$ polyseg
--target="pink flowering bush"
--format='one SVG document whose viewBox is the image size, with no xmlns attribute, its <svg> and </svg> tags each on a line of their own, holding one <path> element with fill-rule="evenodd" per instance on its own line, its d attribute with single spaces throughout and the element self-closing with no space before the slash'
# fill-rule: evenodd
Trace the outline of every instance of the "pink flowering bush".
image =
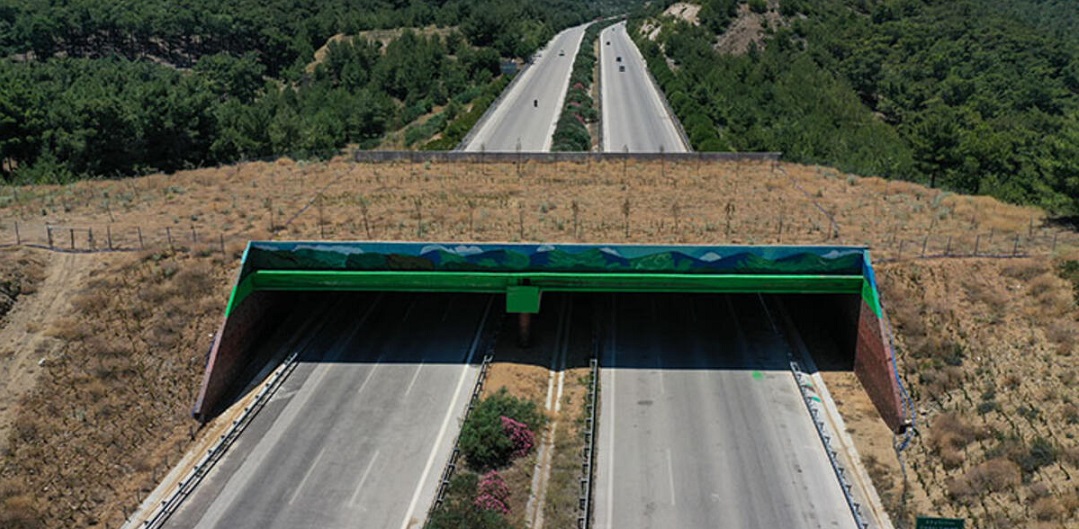
<svg viewBox="0 0 1079 529">
<path fill-rule="evenodd" d="M 506 502 L 509 498 L 510 492 L 508 487 L 498 472 L 492 470 L 481 477 L 477 488 L 478 494 L 474 501 L 474 505 L 483 510 L 493 511 L 503 514 L 508 514 L 510 510 Z"/>
<path fill-rule="evenodd" d="M 501 416 L 501 422 L 503 430 L 510 439 L 513 448 L 510 456 L 515 459 L 526 455 L 530 452 L 534 445 L 534 434 L 529 428 L 527 424 L 506 416 Z"/>
<path fill-rule="evenodd" d="M 510 464 L 514 459 L 530 453 L 535 443 L 534 432 L 542 430 L 545 418 L 539 411 L 534 402 L 516 398 L 507 394 L 503 387 L 496 393 L 479 402 L 463 425 L 459 441 L 460 449 L 467 459 L 468 468 L 482 473 L 490 470 L 502 468 Z"/>
</svg>

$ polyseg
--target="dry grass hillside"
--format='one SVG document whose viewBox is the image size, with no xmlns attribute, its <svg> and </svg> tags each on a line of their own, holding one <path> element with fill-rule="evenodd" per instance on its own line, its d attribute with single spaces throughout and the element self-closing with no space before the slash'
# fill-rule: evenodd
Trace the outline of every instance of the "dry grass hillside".
<svg viewBox="0 0 1079 529">
<path fill-rule="evenodd" d="M 1060 276 L 1074 270 L 1079 235 L 1048 222 L 1041 211 L 1001 204 L 992 199 L 958 196 L 912 184 L 849 176 L 821 167 L 749 162 L 698 165 L 667 160 L 590 163 L 405 163 L 373 165 L 338 159 L 324 163 L 264 162 L 115 181 L 0 189 L 0 245 L 23 247 L 1 250 L 0 279 L 16 273 L 30 279 L 0 331 L 0 361 L 4 369 L 30 370 L 33 386 L 18 393 L 18 404 L 0 410 L 13 424 L 0 455 L 0 527 L 116 526 L 192 440 L 188 414 L 211 335 L 216 329 L 243 242 L 252 238 L 703 243 L 870 244 L 902 349 L 901 368 L 921 409 L 920 436 L 905 456 L 908 480 L 904 488 L 889 434 L 848 372 L 828 373 L 828 381 L 862 453 L 893 513 L 963 515 L 976 527 L 1076 527 L 1077 427 L 1074 338 L 1079 331 L 1073 287 Z M 50 246 L 70 250 L 121 248 L 131 252 L 70 253 L 46 250 Z M 5 341 L 19 312 L 33 314 L 15 322 L 20 339 Z"/>
</svg>

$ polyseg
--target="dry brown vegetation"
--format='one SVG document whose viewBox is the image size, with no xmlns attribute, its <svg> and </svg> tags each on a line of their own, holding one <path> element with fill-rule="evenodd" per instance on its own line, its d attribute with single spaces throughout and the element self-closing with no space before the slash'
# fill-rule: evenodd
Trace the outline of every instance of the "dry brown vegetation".
<svg viewBox="0 0 1079 529">
<path fill-rule="evenodd" d="M 921 441 L 914 443 L 906 455 L 909 471 L 909 511 L 967 518 L 979 527 L 1068 527 L 1078 523 L 1079 492 L 1073 479 L 1079 468 L 1067 454 L 1076 446 L 1079 424 L 1075 419 L 1075 359 L 1069 338 L 1076 330 L 1077 309 L 1070 284 L 1058 275 L 1051 259 L 984 260 L 962 259 L 886 264 L 879 271 L 886 307 L 896 327 L 901 369 L 919 406 Z M 901 489 L 898 472 L 881 475 L 886 488 Z"/>
<path fill-rule="evenodd" d="M 909 481 L 904 489 L 887 432 L 855 381 L 827 379 L 883 497 L 902 525 L 916 514 L 965 516 L 978 527 L 1075 527 L 1079 501 L 1072 476 L 1077 471 L 1074 339 L 1077 332 L 1074 292 L 1057 267 L 1079 244 L 1077 234 L 1053 226 L 1039 210 L 1006 205 L 987 198 L 958 196 L 903 182 L 849 176 L 821 167 L 750 162 L 703 164 L 663 161 L 497 164 L 434 163 L 356 164 L 342 158 L 325 163 L 261 162 L 116 181 L 0 189 L 0 245 L 16 242 L 15 224 L 23 244 L 46 245 L 49 224 L 56 246 L 84 249 L 107 247 L 139 248 L 139 229 L 147 252 L 94 254 L 59 268 L 83 267 L 91 272 L 70 278 L 71 312 L 60 318 L 47 313 L 32 331 L 62 344 L 23 403 L 0 465 L 0 527 L 67 527 L 118 522 L 190 442 L 188 415 L 209 341 L 225 303 L 240 245 L 248 239 L 369 239 L 746 244 L 867 244 L 872 247 L 887 307 L 896 325 L 903 373 L 921 409 L 921 436 L 906 454 Z M 1037 257 L 1016 259 L 913 259 L 921 255 L 1013 254 L 1017 248 Z M 53 267 L 65 254 L 42 252 L 33 257 Z"/>
<path fill-rule="evenodd" d="M 41 331 L 63 342 L 57 355 L 49 359 L 35 389 L 23 398 L 0 467 L 0 527 L 84 527 L 101 524 L 117 525 L 138 496 L 153 488 L 170 461 L 175 463 L 189 441 L 193 425 L 188 414 L 200 377 L 209 337 L 219 319 L 229 264 L 221 255 L 206 257 L 158 252 L 135 255 L 111 256 L 81 285 L 72 285 L 72 316 L 44 323 Z"/>
</svg>

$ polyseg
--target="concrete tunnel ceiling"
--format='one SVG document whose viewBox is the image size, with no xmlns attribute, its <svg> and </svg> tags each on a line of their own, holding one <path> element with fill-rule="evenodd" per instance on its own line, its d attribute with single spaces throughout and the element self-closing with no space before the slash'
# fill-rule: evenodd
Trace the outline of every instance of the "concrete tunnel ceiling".
<svg viewBox="0 0 1079 529">
<path fill-rule="evenodd" d="M 209 355 L 202 386 L 193 414 L 204 421 L 215 412 L 244 363 L 248 345 L 274 317 L 274 296 L 287 292 L 338 291 L 437 292 L 505 294 L 507 313 L 539 313 L 543 292 L 845 294 L 861 302 L 845 316 L 856 329 L 855 371 L 884 421 L 897 432 L 906 420 L 895 370 L 894 351 L 887 337 L 875 278 L 867 248 L 844 246 L 756 246 L 569 244 L 416 243 L 401 242 L 296 242 L 252 241 L 248 246 L 220 328 Z"/>
</svg>

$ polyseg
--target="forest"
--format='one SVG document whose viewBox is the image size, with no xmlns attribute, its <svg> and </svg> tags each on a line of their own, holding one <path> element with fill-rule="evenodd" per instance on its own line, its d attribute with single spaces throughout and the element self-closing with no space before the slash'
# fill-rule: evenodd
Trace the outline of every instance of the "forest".
<svg viewBox="0 0 1079 529">
<path fill-rule="evenodd" d="M 413 144 L 449 129 L 454 134 L 470 116 L 467 107 L 489 103 L 504 84 L 501 61 L 526 58 L 561 29 L 621 8 L 618 0 L 584 2 L 560 0 L 538 4 L 524 0 L 316 0 L 240 0 L 235 2 L 143 0 L 0 0 L 0 177 L 7 182 L 63 182 L 79 178 L 125 176 L 284 155 L 303 157 L 329 155 L 348 145 L 375 146 L 390 132 L 402 129 L 420 117 L 440 108 L 439 119 L 408 132 Z M 312 69 L 315 51 L 335 35 L 355 35 L 365 30 L 409 28 L 388 42 L 359 38 L 334 40 L 322 61 Z"/>
<path fill-rule="evenodd" d="M 964 193 L 988 194 L 1014 203 L 1037 204 L 1062 217 L 1079 215 L 1079 31 L 1079 11 L 1070 0 L 800 0 L 761 1 L 704 0 L 697 25 L 669 20 L 655 42 L 639 36 L 637 41 L 697 150 L 781 151 L 787 160 L 830 165 L 849 172 L 909 180 Z M 741 55 L 718 53 L 715 41 L 743 9 L 758 13 L 777 10 L 780 22 L 766 25 L 764 42 Z M 665 6 L 657 3 L 634 17 L 639 22 L 659 14 Z"/>
</svg>

